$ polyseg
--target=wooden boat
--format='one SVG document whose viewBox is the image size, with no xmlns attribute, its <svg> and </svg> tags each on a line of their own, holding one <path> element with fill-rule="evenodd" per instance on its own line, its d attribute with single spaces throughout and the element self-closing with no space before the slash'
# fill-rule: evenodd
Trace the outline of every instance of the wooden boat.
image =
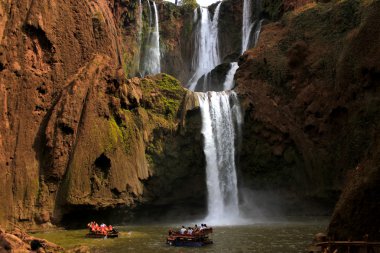
<svg viewBox="0 0 380 253">
<path fill-rule="evenodd" d="M 171 246 L 180 246 L 195 247 L 199 247 L 211 244 L 214 242 L 207 236 L 212 233 L 212 228 L 209 228 L 198 231 L 197 231 L 190 235 L 188 234 L 179 234 L 181 233 L 169 231 L 169 235 L 166 242 L 168 244 Z"/>
<path fill-rule="evenodd" d="M 89 238 L 117 238 L 119 233 L 118 231 L 114 230 L 112 231 L 108 231 L 106 235 L 102 234 L 104 233 L 98 232 L 94 232 L 92 231 L 86 234 L 86 237 Z"/>
</svg>

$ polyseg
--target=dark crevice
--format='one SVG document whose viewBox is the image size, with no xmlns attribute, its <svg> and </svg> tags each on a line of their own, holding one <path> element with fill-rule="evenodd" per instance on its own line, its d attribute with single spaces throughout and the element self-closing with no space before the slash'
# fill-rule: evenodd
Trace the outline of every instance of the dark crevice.
<svg viewBox="0 0 380 253">
<path fill-rule="evenodd" d="M 112 188 L 111 190 L 112 194 L 116 197 L 118 197 L 122 194 L 121 193 L 117 188 Z"/>
<path fill-rule="evenodd" d="M 58 124 L 59 129 L 65 134 L 67 135 L 71 135 L 74 134 L 74 129 L 66 124 L 61 122 L 61 123 Z"/>
<path fill-rule="evenodd" d="M 31 38 L 37 38 L 42 49 L 50 51 L 52 51 L 53 47 L 52 43 L 51 42 L 47 37 L 45 31 L 38 27 L 38 28 L 28 24 L 25 24 L 23 28 L 24 28 L 25 33 Z"/>
<path fill-rule="evenodd" d="M 39 27 L 37 27 L 27 24 L 26 23 L 23 27 L 24 32 L 34 41 L 37 40 L 39 45 L 43 51 L 43 60 L 47 63 L 53 63 L 54 48 L 52 43 L 48 38 L 45 32 Z M 37 48 L 34 48 L 35 53 L 37 54 L 38 52 Z"/>
<path fill-rule="evenodd" d="M 103 153 L 95 160 L 94 165 L 104 173 L 105 173 L 107 176 L 111 167 L 111 160 Z"/>
</svg>

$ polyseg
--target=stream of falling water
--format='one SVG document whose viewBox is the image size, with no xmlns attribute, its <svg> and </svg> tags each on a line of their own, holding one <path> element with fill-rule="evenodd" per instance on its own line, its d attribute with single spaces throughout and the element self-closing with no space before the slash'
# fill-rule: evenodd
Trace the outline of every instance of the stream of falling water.
<svg viewBox="0 0 380 253">
<path fill-rule="evenodd" d="M 256 46 L 259 36 L 261 29 L 262 21 L 264 20 L 259 20 L 257 16 L 255 21 L 254 19 L 253 21 L 252 10 L 252 0 L 244 0 L 243 5 L 243 10 L 242 31 L 242 47 L 241 54 L 242 54 L 248 49 L 252 46 Z M 256 12 L 259 12 L 260 1 L 256 1 L 256 5 L 255 8 L 257 9 Z M 252 34 L 253 29 L 254 30 L 254 34 L 252 36 Z"/>
<path fill-rule="evenodd" d="M 212 70 L 220 63 L 218 40 L 218 25 L 220 9 L 222 1 L 216 7 L 213 19 L 211 20 L 208 8 L 200 8 L 200 12 L 201 16 L 196 35 L 196 48 L 193 60 L 193 66 L 195 71 L 189 82 L 189 90 L 195 89 L 205 91 L 196 93 L 199 100 L 202 117 L 202 133 L 204 137 L 204 151 L 206 159 L 206 170 L 208 197 L 208 215 L 206 218 L 207 222 L 215 225 L 230 224 L 236 224 L 240 221 L 235 155 L 236 137 L 242 120 L 239 102 L 236 93 L 232 91 L 213 92 L 209 91 L 208 82 L 208 74 Z M 224 90 L 230 90 L 233 86 L 233 77 L 238 67 L 237 63 L 232 63 L 231 68 L 223 84 Z M 204 82 L 198 82 L 203 75 Z"/>
<path fill-rule="evenodd" d="M 195 41 L 196 45 L 195 49 L 195 53 L 192 64 L 195 71 L 188 83 L 189 90 L 194 90 L 197 85 L 199 79 L 204 75 L 208 73 L 220 63 L 218 35 L 218 25 L 220 9 L 222 2 L 220 2 L 216 7 L 213 19 L 211 21 L 210 14 L 208 8 L 200 7 L 201 17 L 201 21 L 197 32 Z"/>
<path fill-rule="evenodd" d="M 207 222 L 214 224 L 233 224 L 238 223 L 239 217 L 239 210 L 237 180 L 235 161 L 235 145 L 237 128 L 241 123 L 241 116 L 239 102 L 235 92 L 231 91 L 225 91 L 221 92 L 217 92 L 197 93 L 199 99 L 202 117 L 202 133 L 204 137 L 204 151 L 206 158 L 206 167 L 208 198 L 208 215 L 206 218 Z"/>
<path fill-rule="evenodd" d="M 238 138 L 241 132 L 242 117 L 238 98 L 235 92 L 231 91 L 234 86 L 234 76 L 238 68 L 237 62 L 231 62 L 229 70 L 222 85 L 223 92 L 215 92 L 209 91 L 208 76 L 211 71 L 221 62 L 219 53 L 218 38 L 218 25 L 220 9 L 222 1 L 216 7 L 213 19 L 211 21 L 209 12 L 207 8 L 200 8 L 201 19 L 196 36 L 196 48 L 193 60 L 193 65 L 195 72 L 190 80 L 188 86 L 190 90 L 200 90 L 205 92 L 196 92 L 199 100 L 202 117 L 202 133 L 204 137 L 204 151 L 206 159 L 206 169 L 208 196 L 208 214 L 206 218 L 207 222 L 219 225 L 234 224 L 238 224 L 245 221 L 241 218 L 239 210 L 239 204 L 235 158 Z M 261 20 L 252 21 L 252 0 L 244 0 L 242 34 L 242 53 L 247 50 L 251 45 L 255 46 L 258 40 L 261 28 Z M 203 82 L 198 82 L 203 75 Z M 194 16 L 194 21 L 197 21 L 198 17 Z"/>
<path fill-rule="evenodd" d="M 153 19 L 152 14 L 151 8 L 150 1 L 148 0 L 149 18 L 149 27 L 150 25 L 149 34 L 146 43 L 144 53 L 143 62 L 142 60 L 140 71 L 143 76 L 151 74 L 156 74 L 161 72 L 160 55 L 160 47 L 159 22 L 158 13 L 156 4 L 153 0 Z"/>
</svg>

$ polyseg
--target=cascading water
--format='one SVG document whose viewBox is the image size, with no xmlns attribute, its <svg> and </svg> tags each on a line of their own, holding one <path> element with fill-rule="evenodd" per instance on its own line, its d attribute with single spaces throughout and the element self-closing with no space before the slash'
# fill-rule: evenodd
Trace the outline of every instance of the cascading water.
<svg viewBox="0 0 380 253">
<path fill-rule="evenodd" d="M 257 45 L 259 38 L 259 37 L 261 30 L 263 20 L 260 20 L 260 22 L 259 20 L 255 30 L 253 41 L 253 46 L 255 47 Z"/>
<path fill-rule="evenodd" d="M 194 13 L 194 22 L 198 22 L 198 10 L 200 13 L 200 21 L 196 35 L 195 46 L 195 55 L 193 58 L 193 67 L 194 73 L 188 84 L 189 90 L 195 90 L 204 91 L 204 93 L 196 92 L 199 99 L 202 117 L 202 133 L 204 137 L 204 151 L 206 159 L 206 166 L 208 197 L 208 215 L 206 218 L 207 222 L 214 224 L 233 224 L 239 222 L 239 209 L 237 179 L 235 163 L 235 153 L 236 137 L 239 132 L 241 121 L 241 116 L 239 102 L 236 95 L 233 91 L 210 92 L 209 81 L 209 74 L 215 67 L 221 63 L 219 54 L 218 37 L 218 25 L 220 9 L 222 2 L 220 2 L 215 9 L 213 20 L 210 19 L 210 14 L 207 8 L 200 8 Z M 223 85 L 223 90 L 230 90 L 233 86 L 233 77 L 238 67 L 237 63 L 232 63 L 230 70 Z M 199 81 L 203 77 L 203 82 Z"/>
<path fill-rule="evenodd" d="M 149 27 L 152 27 L 152 13 L 150 4 L 150 0 L 147 0 L 147 2 L 149 9 L 148 7 L 149 15 Z"/>
<path fill-rule="evenodd" d="M 252 4 L 251 0 L 244 0 L 243 5 L 243 18 L 242 23 L 243 21 L 242 28 L 242 49 L 241 53 L 243 53 L 247 50 L 250 37 L 250 34 L 253 26 L 252 19 L 252 14 L 251 10 L 252 8 Z"/>
<path fill-rule="evenodd" d="M 194 22 L 199 22 L 197 29 L 195 44 L 195 52 L 192 63 L 193 75 L 189 81 L 188 86 L 190 90 L 200 90 L 206 92 L 196 92 L 198 97 L 202 116 L 202 133 L 204 137 L 204 151 L 206 159 L 206 168 L 208 199 L 208 216 L 204 219 L 213 225 L 234 224 L 245 222 L 240 216 L 236 169 L 235 160 L 235 147 L 238 146 L 238 138 L 241 134 L 241 130 L 242 118 L 239 101 L 235 92 L 231 91 L 234 86 L 234 76 L 238 67 L 237 61 L 230 63 L 230 69 L 225 78 L 222 92 L 216 92 L 210 91 L 209 82 L 209 74 L 221 61 L 219 53 L 218 30 L 219 13 L 222 2 L 217 5 L 212 20 L 208 8 L 201 8 L 194 11 Z M 251 45 L 256 45 L 261 27 L 261 21 L 252 22 L 252 7 L 251 0 L 244 0 L 243 22 L 242 35 L 242 53 Z M 254 37 L 251 35 L 254 29 Z M 203 76 L 203 82 L 199 81 Z"/>
<path fill-rule="evenodd" d="M 229 90 L 233 89 L 234 85 L 234 76 L 238 68 L 239 67 L 237 62 L 231 62 L 230 65 L 230 69 L 226 76 L 226 78 L 223 85 L 224 90 Z"/>
<path fill-rule="evenodd" d="M 141 0 L 139 0 L 139 8 L 138 25 L 138 33 L 139 37 L 138 39 L 139 43 L 141 43 L 142 35 L 143 22 L 142 18 L 143 14 L 143 8 Z"/>
<path fill-rule="evenodd" d="M 140 71 L 143 76 L 151 74 L 156 74 L 161 72 L 160 56 L 159 31 L 159 23 L 157 7 L 153 0 L 153 5 L 154 23 L 152 20 L 152 13 L 150 3 L 148 0 L 149 12 L 149 22 L 150 26 L 148 38 L 145 47 L 143 60 L 141 66 Z"/>
<path fill-rule="evenodd" d="M 243 5 L 243 14 L 242 35 L 242 48 L 241 53 L 243 54 L 251 45 L 256 46 L 259 36 L 261 30 L 262 20 L 258 20 L 258 19 L 254 21 L 252 19 L 252 0 L 244 0 Z M 255 12 L 259 12 L 260 8 L 257 6 L 260 6 L 260 1 L 256 1 L 256 7 L 257 11 Z M 252 39 L 252 30 L 254 30 L 254 36 Z"/>
<path fill-rule="evenodd" d="M 198 27 L 198 31 L 196 35 L 196 41 L 195 39 L 196 46 L 195 50 L 196 54 L 193 58 L 193 68 L 195 71 L 188 83 L 189 90 L 194 90 L 198 82 L 201 77 L 209 72 L 217 66 L 220 62 L 219 50 L 218 41 L 218 25 L 220 9 L 222 2 L 220 2 L 216 7 L 214 15 L 213 20 L 210 19 L 210 14 L 208 8 L 200 7 L 201 18 L 201 22 Z"/>
<path fill-rule="evenodd" d="M 237 179 L 235 164 L 235 148 L 236 134 L 241 123 L 241 116 L 239 103 L 236 94 L 232 91 L 224 91 L 222 92 L 217 92 L 197 93 L 199 99 L 202 117 L 202 133 L 204 137 L 204 151 L 206 158 L 207 190 L 208 188 L 208 215 L 206 218 L 207 222 L 214 224 L 233 224 L 240 221 L 239 213 Z"/>
<path fill-rule="evenodd" d="M 141 54 L 142 46 L 141 48 L 142 42 L 142 38 L 143 20 L 143 7 L 142 2 L 143 1 L 139 0 L 139 4 L 138 9 L 139 10 L 137 26 L 138 26 L 138 44 L 140 45 L 138 58 L 137 59 L 137 66 L 141 67 L 140 66 L 140 62 Z"/>
</svg>

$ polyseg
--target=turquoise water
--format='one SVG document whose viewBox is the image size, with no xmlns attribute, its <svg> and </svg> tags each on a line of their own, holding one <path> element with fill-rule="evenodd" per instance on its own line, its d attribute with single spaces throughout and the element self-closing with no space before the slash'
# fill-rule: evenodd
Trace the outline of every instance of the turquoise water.
<svg viewBox="0 0 380 253">
<path fill-rule="evenodd" d="M 49 232 L 33 234 L 34 236 L 47 239 L 68 249 L 78 245 L 87 245 L 91 247 L 92 252 L 99 253 L 134 252 L 148 253 L 155 252 L 172 252 L 176 253 L 195 252 L 209 253 L 214 252 L 243 253 L 247 252 L 258 253 L 292 253 L 305 252 L 314 235 L 319 232 L 324 232 L 327 225 L 327 219 L 319 218 L 315 218 L 296 221 L 268 222 L 242 226 L 214 227 L 214 232 L 212 236 L 214 244 L 198 248 L 189 248 L 171 247 L 165 244 L 168 229 L 173 226 L 164 225 L 160 226 L 156 225 L 152 226 L 126 226 L 118 227 L 120 233 L 120 237 L 115 239 L 92 239 L 84 237 L 88 230 L 58 230 Z"/>
</svg>

